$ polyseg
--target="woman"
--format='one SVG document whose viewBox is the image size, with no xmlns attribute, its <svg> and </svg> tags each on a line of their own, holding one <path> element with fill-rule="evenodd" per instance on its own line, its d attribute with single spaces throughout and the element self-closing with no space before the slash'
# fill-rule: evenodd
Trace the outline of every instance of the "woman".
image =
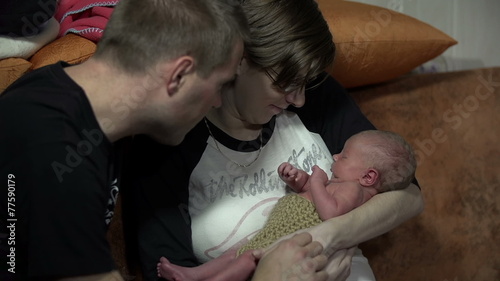
<svg viewBox="0 0 500 281">
<path fill-rule="evenodd" d="M 321 72 L 333 61 L 334 48 L 328 27 L 314 0 L 245 0 L 242 4 L 250 25 L 252 39 L 248 44 L 234 81 L 222 88 L 222 106 L 211 111 L 186 137 L 179 147 L 164 147 L 144 137 L 135 138 L 134 183 L 137 187 L 136 202 L 140 214 L 138 233 L 139 248 L 144 274 L 151 279 L 156 279 L 156 265 L 161 255 L 177 265 L 192 266 L 205 262 L 243 244 L 264 225 L 267 213 L 281 197 L 288 192 L 276 172 L 280 163 L 287 161 L 309 173 L 314 164 L 326 170 L 331 166 L 331 155 L 340 152 L 346 139 L 359 131 L 374 129 L 342 87 L 332 78 Z M 418 187 L 412 184 L 407 189 L 380 194 L 359 208 L 307 230 L 322 245 L 329 256 L 335 256 L 340 252 L 347 253 L 348 260 L 356 252 L 352 260 L 350 280 L 375 280 L 367 261 L 356 248 L 357 244 L 388 231 L 421 211 L 422 201 Z M 347 272 L 334 261 L 327 266 L 331 278 L 342 277 Z"/>
</svg>

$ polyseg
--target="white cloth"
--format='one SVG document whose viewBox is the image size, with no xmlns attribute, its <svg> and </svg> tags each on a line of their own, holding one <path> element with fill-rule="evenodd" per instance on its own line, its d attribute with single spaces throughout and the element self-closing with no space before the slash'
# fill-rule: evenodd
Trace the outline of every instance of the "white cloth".
<svg viewBox="0 0 500 281">
<path fill-rule="evenodd" d="M 349 277 L 345 281 L 375 281 L 376 279 L 366 257 L 364 257 L 361 250 L 358 247 L 352 259 L 351 266 L 351 271 Z"/>
<path fill-rule="evenodd" d="M 18 37 L 0 36 L 0 59 L 11 58 L 20 58 L 27 59 L 37 52 L 41 48 L 52 41 L 56 38 L 59 31 L 59 23 L 54 18 L 50 18 L 41 28 L 41 32 L 36 35 L 27 37 Z"/>
<path fill-rule="evenodd" d="M 217 149 L 212 138 L 209 138 L 206 150 L 192 174 L 189 190 L 189 210 L 191 218 L 193 245 L 195 254 L 200 261 L 204 262 L 219 256 L 228 249 L 237 248 L 258 232 L 263 226 L 271 210 L 279 199 L 286 194 L 285 183 L 278 177 L 277 168 L 283 162 L 289 162 L 306 171 L 310 172 L 313 165 L 318 165 L 329 173 L 332 158 L 326 146 L 319 135 L 309 132 L 294 113 L 286 112 L 277 117 L 274 131 L 270 140 L 264 147 L 257 161 L 247 168 L 241 168 L 228 161 Z M 249 163 L 257 156 L 258 151 L 247 153 L 238 152 L 228 149 L 219 143 L 219 147 L 226 156 L 239 163 Z M 213 170 L 219 167 L 225 167 L 225 170 Z"/>
</svg>

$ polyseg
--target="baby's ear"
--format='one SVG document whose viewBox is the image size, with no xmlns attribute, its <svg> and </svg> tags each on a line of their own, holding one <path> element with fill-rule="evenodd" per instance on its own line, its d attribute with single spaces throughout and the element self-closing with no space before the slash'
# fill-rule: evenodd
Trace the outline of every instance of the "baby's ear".
<svg viewBox="0 0 500 281">
<path fill-rule="evenodd" d="M 363 186 L 373 186 L 377 184 L 379 180 L 379 173 L 376 169 L 372 168 L 370 168 L 366 170 L 364 174 L 361 178 L 360 180 L 360 184 Z"/>
</svg>

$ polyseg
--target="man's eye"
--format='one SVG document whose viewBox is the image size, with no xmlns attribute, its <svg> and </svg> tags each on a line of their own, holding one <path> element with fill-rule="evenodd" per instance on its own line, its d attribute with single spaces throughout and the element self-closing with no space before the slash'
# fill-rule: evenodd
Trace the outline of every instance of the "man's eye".
<svg viewBox="0 0 500 281">
<path fill-rule="evenodd" d="M 286 94 L 289 94 L 294 92 L 300 90 L 302 86 L 297 84 L 291 84 L 284 88 L 279 88 L 280 91 Z"/>
<path fill-rule="evenodd" d="M 290 85 L 284 89 L 284 92 L 288 94 L 289 93 L 291 93 L 299 89 L 301 87 L 297 85 Z"/>
<path fill-rule="evenodd" d="M 221 91 L 223 90 L 231 87 L 233 83 L 233 80 L 226 82 L 222 84 L 219 88 Z"/>
</svg>

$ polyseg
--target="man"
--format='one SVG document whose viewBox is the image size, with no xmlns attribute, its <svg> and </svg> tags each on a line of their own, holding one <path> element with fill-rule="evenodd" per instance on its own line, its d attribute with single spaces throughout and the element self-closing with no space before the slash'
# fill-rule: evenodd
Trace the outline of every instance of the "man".
<svg viewBox="0 0 500 281">
<path fill-rule="evenodd" d="M 106 237 L 105 216 L 109 216 L 110 185 L 116 185 L 118 161 L 113 161 L 115 154 L 113 143 L 127 136 L 138 134 L 147 134 L 168 145 L 178 145 L 187 133 L 209 109 L 221 105 L 220 90 L 223 85 L 233 80 L 243 53 L 243 42 L 248 36 L 245 18 L 238 5 L 228 0 L 163 0 L 122 0 L 116 7 L 93 57 L 79 65 L 71 66 L 61 62 L 30 73 L 14 83 L 0 97 L 0 166 L 1 176 L 8 179 L 8 190 L 3 192 L 1 216 L 7 227 L 0 230 L 15 238 L 1 243 L 8 263 L 7 278 L 22 280 L 36 279 L 123 280 L 114 267 Z M 292 263 L 307 256 L 317 258 L 313 273 L 324 266 L 323 258 L 317 255 L 318 244 L 311 243 L 309 236 L 292 239 L 264 258 L 279 254 L 302 253 Z M 260 273 L 265 278 L 273 268 L 267 261 Z"/>
</svg>

